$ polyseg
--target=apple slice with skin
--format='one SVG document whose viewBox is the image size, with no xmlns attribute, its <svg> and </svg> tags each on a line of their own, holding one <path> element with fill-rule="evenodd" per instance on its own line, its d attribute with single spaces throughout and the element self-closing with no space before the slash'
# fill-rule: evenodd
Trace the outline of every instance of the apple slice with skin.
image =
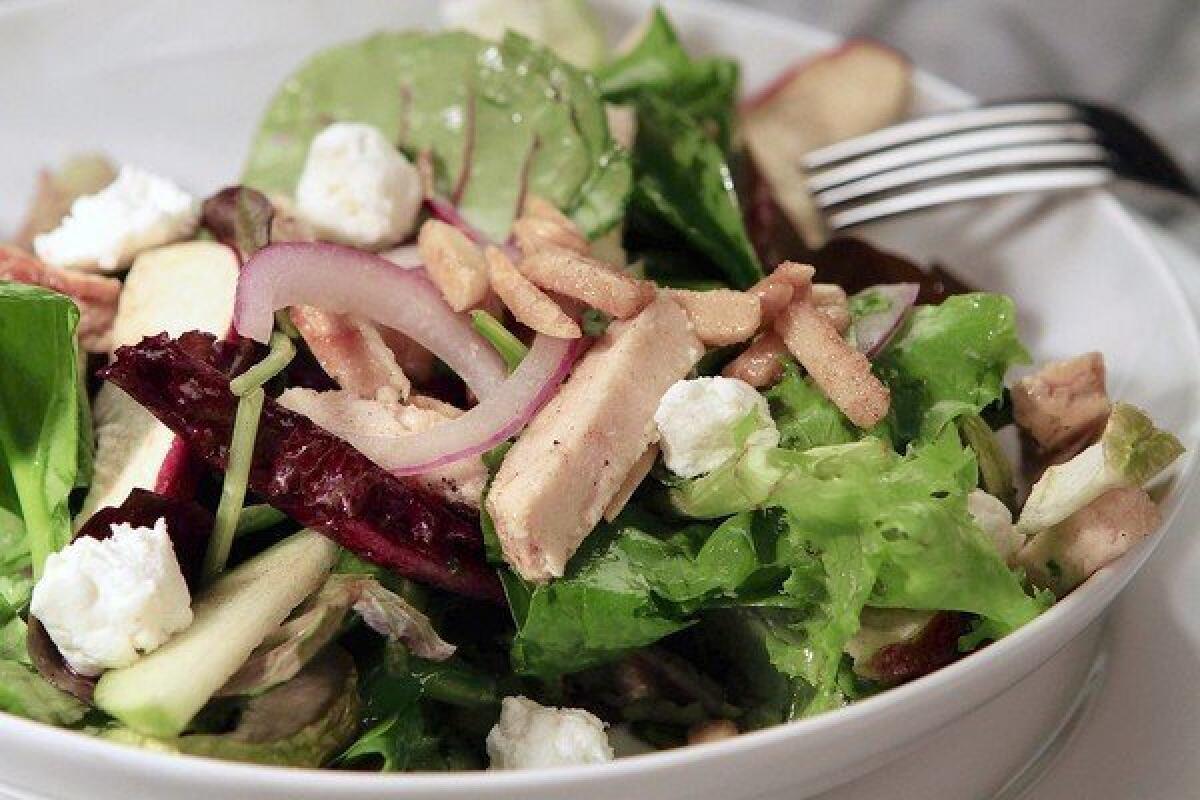
<svg viewBox="0 0 1200 800">
<path fill-rule="evenodd" d="M 112 348 L 139 343 L 144 337 L 165 332 L 174 337 L 193 329 L 225 337 L 231 328 L 239 266 L 236 254 L 230 248 L 214 242 L 197 241 L 171 245 L 143 253 L 136 259 L 126 279 L 113 325 Z M 135 487 L 174 497 L 188 497 L 193 492 L 196 473 L 184 442 L 118 387 L 107 383 L 100 388 L 93 405 L 96 448 L 93 482 L 75 523 L 77 530 L 100 508 L 120 506 Z"/>
<path fill-rule="evenodd" d="M 830 235 L 809 191 L 801 160 L 810 151 L 893 124 L 906 116 L 912 97 L 912 65 L 902 53 L 872 40 L 854 39 L 836 49 L 790 68 L 764 89 L 747 99 L 741 107 L 743 133 L 749 154 L 771 188 L 775 200 L 810 248 L 816 249 L 825 244 Z"/>
</svg>

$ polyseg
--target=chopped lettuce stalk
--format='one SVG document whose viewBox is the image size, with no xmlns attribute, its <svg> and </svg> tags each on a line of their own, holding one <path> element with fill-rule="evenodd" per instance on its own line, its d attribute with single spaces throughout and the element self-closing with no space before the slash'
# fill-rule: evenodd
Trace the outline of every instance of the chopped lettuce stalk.
<svg viewBox="0 0 1200 800">
<path fill-rule="evenodd" d="M 238 404 L 232 440 L 229 449 L 228 464 L 222 486 L 221 496 L 204 564 L 204 581 L 211 581 L 225 569 L 245 498 L 258 428 L 258 422 L 265 399 L 264 391 L 257 387 L 241 398 Z"/>
<path fill-rule="evenodd" d="M 1064 464 L 1049 467 L 1032 488 L 1017 524 L 1018 530 L 1025 534 L 1033 534 L 1057 524 L 1086 506 L 1109 490 L 1143 486 L 1173 462 L 1184 450 L 1176 436 L 1155 427 L 1153 422 L 1144 412 L 1129 404 L 1117 403 L 1113 407 L 1100 441 L 1086 449 Z"/>
<path fill-rule="evenodd" d="M 253 390 L 261 387 L 285 370 L 297 353 L 293 340 L 284 332 L 277 331 L 271 334 L 269 352 L 263 359 L 230 382 L 231 391 L 238 397 L 243 397 Z"/>
<path fill-rule="evenodd" d="M 470 312 L 471 319 L 473 328 L 492 345 L 504 360 L 510 372 L 517 368 L 528 352 L 528 347 L 518 339 L 498 320 L 486 311 L 477 309 Z"/>
</svg>

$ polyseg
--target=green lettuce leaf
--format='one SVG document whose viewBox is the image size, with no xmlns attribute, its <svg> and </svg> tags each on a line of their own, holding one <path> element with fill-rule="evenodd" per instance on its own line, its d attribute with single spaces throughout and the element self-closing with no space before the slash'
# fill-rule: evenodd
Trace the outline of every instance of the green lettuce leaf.
<svg viewBox="0 0 1200 800">
<path fill-rule="evenodd" d="M 541 195 L 569 213 L 589 236 L 600 236 L 621 220 L 632 179 L 628 159 L 610 138 L 604 108 L 591 77 L 514 33 L 498 44 L 461 32 L 429 34 L 411 32 L 379 34 L 318 53 L 288 79 L 269 105 L 252 147 L 242 182 L 265 192 L 293 192 L 313 137 L 335 120 L 373 124 L 408 153 L 432 152 L 439 191 L 452 199 L 471 223 L 498 241 L 506 237 L 526 191 Z"/>
<path fill-rule="evenodd" d="M 785 366 L 783 379 L 765 393 L 781 436 L 780 446 L 791 450 L 806 450 L 813 447 L 849 443 L 860 439 L 860 432 L 825 395 L 800 373 L 795 363 L 789 361 Z"/>
<path fill-rule="evenodd" d="M 1029 363 L 1029 355 L 1017 337 L 1015 306 L 1010 298 L 997 294 L 971 293 L 948 298 L 938 306 L 920 306 L 912 312 L 902 329 L 875 361 L 875 370 L 892 391 L 891 418 L 895 432 L 902 441 L 929 441 L 938 435 L 945 425 L 963 414 L 978 413 L 1002 396 L 1004 375 L 1013 364 Z"/>
<path fill-rule="evenodd" d="M 364 677 L 358 690 L 362 698 L 361 735 L 337 758 L 340 765 L 374 767 L 386 772 L 480 768 L 469 748 L 462 747 L 439 713 L 439 704 L 465 708 L 488 724 L 498 708 L 499 697 L 494 680 L 456 659 L 443 662 L 433 662 L 409 656 L 400 646 L 388 645 L 381 660 Z"/>
<path fill-rule="evenodd" d="M 59 726 L 73 726 L 79 724 L 88 710 L 87 706 L 45 681 L 32 666 L 13 660 L 0 660 L 0 711 L 13 714 L 44 723 Z"/>
<path fill-rule="evenodd" d="M 728 282 L 737 288 L 747 288 L 763 276 L 763 271 L 745 228 L 730 169 L 720 148 L 704 131 L 700 123 L 668 102 L 656 96 L 647 96 L 638 105 L 638 134 L 634 152 L 634 188 L 631 200 L 632 207 L 642 219 L 641 227 L 668 226 L 717 267 Z"/>
<path fill-rule="evenodd" d="M 605 99 L 613 103 L 636 104 L 647 96 L 656 96 L 672 104 L 679 110 L 713 130 L 722 149 L 729 151 L 735 114 L 740 68 L 735 60 L 723 58 L 692 59 L 681 44 L 664 11 L 660 8 L 655 10 L 642 38 L 630 51 L 595 70 L 597 82 Z"/>
<path fill-rule="evenodd" d="M 89 417 L 80 371 L 76 332 L 80 312 L 69 298 L 37 287 L 0 282 L 0 426 L 0 465 L 5 488 L 0 488 L 0 503 L 22 517 L 33 575 L 37 577 L 47 556 L 66 545 L 72 536 L 67 500 L 71 490 L 82 483 L 90 464 L 91 428 L 84 423 Z M 21 558 L 25 551 L 9 533 L 0 562 Z"/>
<path fill-rule="evenodd" d="M 573 558 L 563 578 L 531 588 L 521 604 L 513 604 L 518 628 L 511 648 L 512 667 L 519 673 L 547 677 L 573 672 L 610 661 L 627 652 L 652 643 L 687 626 L 687 621 L 660 603 L 622 543 L 626 537 L 646 536 L 639 529 L 625 526 L 620 518 L 612 525 L 604 525 L 593 532 Z"/>
</svg>

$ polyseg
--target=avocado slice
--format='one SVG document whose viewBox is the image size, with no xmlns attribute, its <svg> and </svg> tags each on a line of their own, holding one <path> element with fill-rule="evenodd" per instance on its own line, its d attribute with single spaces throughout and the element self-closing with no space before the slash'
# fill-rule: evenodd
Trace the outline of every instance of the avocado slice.
<svg viewBox="0 0 1200 800">
<path fill-rule="evenodd" d="M 104 673 L 96 686 L 94 703 L 136 732 L 155 737 L 175 737 L 182 733 L 195 715 L 244 663 L 255 648 L 284 621 L 291 611 L 321 585 L 336 559 L 337 545 L 317 531 L 308 530 L 295 534 L 224 575 L 194 600 L 194 623 L 157 650 L 129 666 Z"/>
</svg>

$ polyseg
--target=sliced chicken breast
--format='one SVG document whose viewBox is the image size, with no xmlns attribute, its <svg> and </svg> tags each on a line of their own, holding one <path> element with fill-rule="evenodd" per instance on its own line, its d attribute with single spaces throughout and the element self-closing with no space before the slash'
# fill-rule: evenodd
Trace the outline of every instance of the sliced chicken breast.
<svg viewBox="0 0 1200 800">
<path fill-rule="evenodd" d="M 705 352 L 681 307 L 668 297 L 662 295 L 629 321 L 616 322 L 581 361 L 556 397 L 537 415 L 514 446 L 497 473 L 486 502 L 507 560 L 526 580 L 543 582 L 562 575 L 568 561 L 620 491 L 627 476 L 657 437 L 653 416 L 663 394 L 672 384 L 686 376 Z"/>
</svg>

